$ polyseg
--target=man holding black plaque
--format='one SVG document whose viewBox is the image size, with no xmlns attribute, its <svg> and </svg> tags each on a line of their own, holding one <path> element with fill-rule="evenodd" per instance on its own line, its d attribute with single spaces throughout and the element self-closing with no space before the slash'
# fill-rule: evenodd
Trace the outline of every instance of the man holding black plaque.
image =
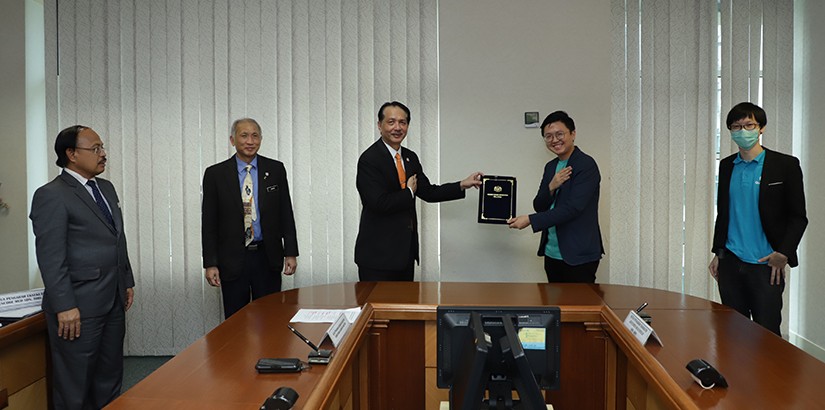
<svg viewBox="0 0 825 410">
<path fill-rule="evenodd" d="M 418 197 L 428 202 L 439 202 L 465 198 L 465 189 L 480 186 L 482 172 L 474 172 L 462 181 L 441 185 L 431 184 L 422 169 L 421 164 L 415 152 L 400 146 L 407 134 L 411 111 L 402 103 L 394 101 L 385 103 L 379 108 L 377 127 L 381 137 L 362 153 L 358 161 L 356 183 L 362 203 L 359 231 L 355 247 L 355 261 L 359 268 L 359 281 L 412 281 L 414 277 L 414 262 L 419 261 L 417 222 L 414 198 Z"/>
<path fill-rule="evenodd" d="M 563 111 L 557 111 L 547 116 L 540 127 L 547 148 L 558 157 L 545 164 L 543 177 L 533 203 L 535 213 L 511 218 L 507 221 L 510 227 L 519 230 L 531 225 L 534 232 L 542 231 L 538 256 L 544 256 L 544 266 L 549 283 L 594 283 L 599 262 L 604 252 L 598 220 L 598 208 L 600 184 L 600 173 L 595 160 L 575 146 L 575 122 Z"/>
</svg>

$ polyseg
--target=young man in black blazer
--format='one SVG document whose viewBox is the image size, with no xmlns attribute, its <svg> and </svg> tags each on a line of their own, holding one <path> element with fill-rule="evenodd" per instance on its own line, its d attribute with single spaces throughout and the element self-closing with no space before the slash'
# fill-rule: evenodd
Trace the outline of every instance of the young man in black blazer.
<svg viewBox="0 0 825 410">
<path fill-rule="evenodd" d="M 729 113 L 726 121 L 732 139 L 739 147 L 738 152 L 723 159 L 719 167 L 717 212 L 712 251 L 715 255 L 709 266 L 710 273 L 717 281 L 722 303 L 735 309 L 780 336 L 782 296 L 785 285 L 785 265 L 798 266 L 797 249 L 807 224 L 802 174 L 798 158 L 769 150 L 758 143 L 767 123 L 766 113 L 761 107 L 745 101 L 733 107 Z"/>
<path fill-rule="evenodd" d="M 203 262 L 207 283 L 221 288 L 226 319 L 253 300 L 281 290 L 281 269 L 285 275 L 294 275 L 297 265 L 298 249 L 296 231 L 285 167 L 281 162 L 258 155 L 262 137 L 260 126 L 253 118 L 243 118 L 233 122 L 230 139 L 237 153 L 225 161 L 211 166 L 205 170 L 203 182 L 202 223 L 202 240 Z M 251 203 L 244 203 L 242 193 L 249 174 Z M 245 218 L 251 219 L 251 225 L 247 228 Z"/>
<path fill-rule="evenodd" d="M 360 155 L 357 167 L 356 185 L 362 202 L 362 209 L 358 234 L 355 247 L 355 261 L 359 268 L 359 281 L 412 281 L 414 277 L 414 262 L 419 261 L 417 223 L 415 198 L 418 197 L 428 202 L 439 202 L 465 198 L 465 189 L 480 186 L 482 173 L 474 172 L 462 181 L 441 185 L 431 184 L 422 169 L 416 153 L 400 145 L 406 137 L 410 118 L 410 110 L 402 103 L 394 101 L 383 104 L 379 110 L 377 127 L 381 137 Z"/>
</svg>

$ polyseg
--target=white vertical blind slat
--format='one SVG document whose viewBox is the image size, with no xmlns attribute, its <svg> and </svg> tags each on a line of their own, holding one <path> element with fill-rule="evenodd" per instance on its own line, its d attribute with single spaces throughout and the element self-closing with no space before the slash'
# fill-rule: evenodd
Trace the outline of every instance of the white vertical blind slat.
<svg viewBox="0 0 825 410">
<path fill-rule="evenodd" d="M 292 59 L 291 98 L 287 109 L 291 111 L 291 136 L 306 135 L 305 141 L 295 141 L 291 149 L 293 166 L 312 163 L 312 145 L 320 136 L 312 134 L 311 122 L 313 115 L 311 104 L 317 96 L 312 94 L 312 84 L 318 76 L 316 72 L 323 67 L 312 67 L 310 58 L 312 44 L 310 33 L 310 3 L 305 1 L 292 4 L 291 22 L 292 28 Z M 313 176 L 311 172 L 296 172 L 291 176 L 295 186 L 291 195 L 295 205 L 294 209 L 296 224 L 303 227 L 298 233 L 299 247 L 303 248 L 300 270 L 314 272 L 315 255 L 311 252 L 314 242 L 312 231 L 316 223 L 322 226 L 325 222 L 322 215 L 317 221 L 312 214 L 312 190 L 298 188 L 312 186 Z M 293 278 L 295 287 L 309 286 L 313 283 L 312 276 L 300 275 Z"/>
<path fill-rule="evenodd" d="M 261 123 L 269 118 L 262 109 L 262 104 L 265 97 L 263 92 L 265 75 L 262 64 L 262 55 L 266 53 L 263 49 L 261 38 L 262 23 L 261 18 L 261 0 L 247 0 L 238 3 L 243 5 L 243 21 L 240 30 L 243 34 L 243 42 L 244 46 L 241 51 L 240 59 L 232 62 L 241 66 L 244 71 L 244 84 L 241 90 L 245 106 L 243 116 L 254 118 L 258 121 L 260 125 L 270 131 L 270 123 Z M 267 147 L 266 155 L 273 157 L 271 149 L 275 145 L 270 143 Z"/>
<path fill-rule="evenodd" d="M 78 122 L 78 103 L 75 90 L 77 85 L 76 71 L 77 47 L 75 36 L 75 2 L 63 2 L 57 10 L 57 25 L 56 30 L 58 63 L 59 75 L 58 84 L 58 120 L 57 127 L 53 135 L 57 135 L 60 130 L 74 124 L 68 124 L 60 120 L 60 118 L 71 118 Z"/>
<path fill-rule="evenodd" d="M 106 98 L 108 89 L 107 72 L 107 67 L 110 63 L 107 57 L 107 36 L 106 30 L 107 22 L 105 10 L 105 3 L 101 0 L 91 0 L 89 4 L 89 25 L 78 29 L 87 31 L 89 41 L 88 72 L 89 90 L 88 94 L 89 102 L 88 111 L 84 111 L 89 118 L 85 121 L 91 124 L 98 124 L 98 132 L 103 139 L 110 131 L 106 113 L 108 107 Z M 91 84 L 96 84 L 104 86 L 91 87 Z M 109 178 L 109 171 L 104 176 Z"/>
<path fill-rule="evenodd" d="M 173 323 L 184 323 L 191 317 L 192 307 L 184 305 L 187 300 L 186 289 L 191 282 L 187 280 L 191 271 L 187 271 L 187 243 L 182 238 L 196 238 L 199 233 L 197 221 L 200 213 L 192 207 L 186 207 L 184 201 L 189 190 L 188 185 L 198 180 L 191 178 L 198 173 L 187 164 L 198 163 L 197 157 L 191 155 L 193 146 L 187 143 L 184 97 L 184 83 L 189 80 L 184 75 L 184 56 L 190 50 L 185 50 L 183 44 L 185 33 L 182 26 L 183 17 L 182 4 L 178 1 L 167 1 L 166 6 L 166 31 L 168 35 L 166 45 L 167 64 L 165 77 L 167 86 L 166 95 L 164 102 L 166 118 L 159 126 L 175 148 L 167 148 L 168 180 L 169 192 L 167 198 L 168 207 L 169 247 L 170 258 L 169 271 L 163 276 L 169 281 L 166 290 L 170 298 L 165 306 L 171 312 Z M 169 330 L 169 343 L 176 347 L 185 347 L 193 334 L 189 329 L 172 326 Z M 197 201 L 197 197 L 188 197 Z M 197 76 L 191 80 L 196 81 Z"/>
<path fill-rule="evenodd" d="M 348 144 L 344 137 L 342 111 L 342 93 L 343 83 L 342 68 L 344 56 L 342 42 L 342 10 L 340 1 L 327 1 L 325 5 L 324 37 L 326 54 L 325 67 L 325 98 L 321 108 L 326 116 L 326 126 L 323 134 L 327 142 L 320 142 L 325 148 L 327 161 L 323 166 L 335 170 L 343 170 L 347 168 L 345 159 L 341 154 L 341 148 Z M 316 283 L 328 283 L 342 277 L 341 267 L 349 261 L 344 257 L 347 253 L 342 246 L 345 233 L 343 222 L 343 208 L 346 184 L 352 180 L 345 179 L 342 172 L 327 172 L 324 176 L 326 180 L 325 184 L 315 189 L 314 193 L 321 203 L 338 203 L 341 207 L 331 207 L 324 205 L 327 216 L 327 227 L 324 233 L 324 248 L 314 246 L 313 255 L 317 251 L 325 260 L 326 269 L 322 271 L 316 270 L 313 278 Z"/>
<path fill-rule="evenodd" d="M 774 125 L 773 129 L 777 134 L 778 141 L 775 146 L 779 150 L 786 153 L 793 153 L 793 104 L 794 98 L 793 94 L 794 52 L 793 40 L 794 24 L 793 0 L 782 0 L 775 3 L 776 11 L 774 15 L 776 19 L 770 23 L 776 35 L 775 39 L 768 39 L 771 51 L 776 57 L 771 59 L 772 63 L 777 65 L 775 82 L 776 96 L 776 108 L 773 112 Z"/>
<path fill-rule="evenodd" d="M 749 28 L 748 47 L 750 51 L 748 68 L 749 96 L 748 100 L 761 105 L 762 101 L 762 96 L 760 90 L 760 78 L 762 74 L 763 50 L 762 34 L 763 12 L 761 0 L 749 0 Z"/>
<path fill-rule="evenodd" d="M 670 134 L 670 107 L 668 103 L 670 75 L 669 62 L 671 54 L 677 50 L 670 50 L 670 33 L 669 6 L 668 2 L 657 1 L 654 7 L 654 20 L 652 44 L 653 54 L 652 102 L 653 106 L 651 113 L 651 133 L 648 140 L 651 148 L 652 157 L 650 161 L 652 174 L 650 178 L 651 184 L 650 189 L 655 200 L 652 205 L 652 219 L 653 261 L 653 287 L 666 289 L 669 272 L 668 259 L 669 255 L 667 250 L 669 225 L 669 167 L 670 141 L 658 136 Z"/>
<path fill-rule="evenodd" d="M 230 5 L 238 6 L 228 0 L 213 0 L 212 33 L 206 32 L 206 36 L 212 35 L 212 61 L 205 61 L 206 67 L 212 67 L 213 81 L 205 90 L 213 93 L 214 117 L 208 117 L 202 116 L 202 121 L 213 121 L 215 137 L 212 141 L 214 145 L 214 158 L 204 157 L 203 168 L 225 159 L 233 152 L 229 141 L 230 129 L 233 113 L 242 108 L 230 105 L 230 94 L 231 88 L 237 80 L 233 76 L 236 69 L 232 64 L 230 52 L 230 44 L 235 44 L 231 39 L 230 29 L 237 30 L 236 25 L 231 24 Z M 209 4 L 211 0 L 202 0 Z M 209 140 L 209 135 L 205 135 L 205 139 Z"/>
<path fill-rule="evenodd" d="M 359 198 L 348 194 L 355 189 L 356 170 L 353 166 L 343 166 L 350 158 L 357 158 L 361 150 L 360 141 L 368 136 L 362 134 L 360 126 L 362 123 L 367 129 L 373 130 L 369 115 L 366 121 L 359 121 L 364 110 L 368 116 L 371 110 L 361 108 L 359 98 L 362 84 L 359 77 L 360 59 L 359 34 L 360 26 L 359 22 L 358 3 L 354 1 L 341 1 L 341 22 L 339 27 L 341 40 L 341 106 L 340 111 L 342 131 L 339 147 L 342 165 L 340 178 L 342 202 L 341 213 L 341 233 L 336 237 L 340 242 L 338 247 L 341 251 L 341 265 L 345 266 L 353 262 L 351 250 L 355 247 L 355 238 L 346 232 L 357 232 L 361 206 Z M 355 270 L 344 270 L 342 282 L 354 282 L 359 279 Z"/>
<path fill-rule="evenodd" d="M 175 302 L 174 322 L 179 323 L 190 323 L 190 326 L 175 327 L 174 346 L 176 351 L 184 347 L 210 327 L 204 325 L 201 317 L 209 312 L 217 318 L 220 314 L 219 310 L 209 309 L 210 305 L 203 303 L 203 287 L 204 281 L 201 266 L 201 246 L 198 240 L 183 240 L 183 238 L 200 238 L 200 190 L 202 155 L 199 134 L 200 86 L 202 79 L 199 63 L 200 36 L 198 26 L 200 22 L 199 16 L 200 8 L 197 0 L 184 0 L 180 9 L 181 57 L 180 67 L 181 85 L 180 95 L 181 119 L 181 135 L 177 143 L 182 151 L 182 173 L 180 198 L 172 197 L 172 203 L 176 206 L 182 208 L 182 219 L 175 221 L 173 230 L 183 231 L 183 236 L 176 239 L 183 252 L 173 270 L 174 279 L 172 290 Z M 217 298 L 213 297 L 212 307 L 216 306 Z M 212 134 L 210 140 L 216 137 Z"/>
<path fill-rule="evenodd" d="M 125 202 L 135 204 L 140 203 L 144 204 L 133 210 L 136 214 L 136 225 L 126 226 L 126 236 L 137 250 L 137 255 L 130 254 L 133 269 L 136 275 L 136 293 L 144 299 L 135 304 L 137 311 L 132 316 L 147 317 L 157 317 L 158 313 L 154 304 L 145 301 L 161 299 L 156 290 L 156 279 L 154 274 L 153 223 L 154 218 L 153 213 L 154 202 L 152 184 L 152 168 L 145 165 L 152 164 L 151 123 L 151 54 L 150 50 L 151 16 L 149 2 L 139 2 L 134 5 L 135 28 L 134 33 L 134 64 L 135 124 L 133 135 L 136 150 L 134 168 L 136 172 L 134 183 L 137 188 L 128 198 L 124 198 Z M 135 325 L 140 328 L 135 330 L 140 337 L 130 337 L 130 347 L 144 346 L 147 340 L 159 340 L 157 333 L 162 326 L 143 321 L 138 321 Z M 130 325 L 130 336 L 135 334 Z"/>
<path fill-rule="evenodd" d="M 167 27 L 168 13 L 165 0 L 152 0 L 149 10 L 149 73 L 151 77 L 149 82 L 148 109 L 146 121 L 146 133 L 139 136 L 145 149 L 149 154 L 150 167 L 142 166 L 150 185 L 151 198 L 149 202 L 151 211 L 150 225 L 146 229 L 151 245 L 151 263 L 141 266 L 141 271 L 148 270 L 152 272 L 154 288 L 152 294 L 155 301 L 149 310 L 153 313 L 152 317 L 160 317 L 171 312 L 173 295 L 170 290 L 171 282 L 171 212 L 169 200 L 172 191 L 170 174 L 175 171 L 170 167 L 173 155 L 181 150 L 170 150 L 166 144 L 155 143 L 153 136 L 165 136 L 166 140 L 174 140 L 180 131 L 180 126 L 174 129 L 173 116 L 169 111 L 175 108 L 169 101 L 170 80 L 168 71 L 171 60 L 167 45 L 174 40 Z M 172 322 L 157 324 L 153 330 L 156 343 L 169 346 L 173 344 Z"/>
<path fill-rule="evenodd" d="M 611 64 L 615 69 L 611 71 L 611 121 L 617 133 L 629 136 L 628 111 L 631 103 L 629 95 L 632 91 L 628 79 L 631 74 L 629 59 L 630 50 L 626 45 L 632 38 L 630 30 L 633 25 L 632 16 L 624 0 L 611 0 L 611 12 L 613 16 L 611 30 L 612 35 Z M 610 231 L 604 233 L 607 238 L 612 237 L 613 232 L 626 232 L 629 227 L 629 215 L 618 215 L 622 211 L 617 208 L 609 207 Z M 606 251 L 610 266 L 618 266 L 620 261 L 612 255 L 620 255 L 624 250 L 623 241 L 606 241 Z M 626 157 L 631 154 L 625 147 L 631 144 L 632 138 L 627 138 L 624 143 L 620 143 L 618 139 L 611 139 L 611 152 L 618 157 Z M 613 283 L 627 283 L 631 275 L 624 269 L 612 269 L 609 273 L 609 280 Z M 616 175 L 618 179 L 626 180 L 628 175 L 632 175 L 632 170 L 627 170 L 623 173 L 617 172 L 620 167 L 617 161 L 611 161 L 610 175 Z M 613 201 L 623 201 L 622 191 L 615 188 L 620 184 L 615 182 L 610 185 L 610 196 Z M 627 256 L 621 259 L 627 260 Z"/>
<path fill-rule="evenodd" d="M 225 4 L 219 9 L 218 3 L 211 0 L 200 0 L 197 7 L 198 41 L 197 67 L 192 67 L 193 72 L 196 68 L 199 75 L 197 86 L 197 99 L 192 105 L 198 110 L 197 135 L 197 145 L 200 155 L 197 181 L 198 193 L 197 202 L 187 202 L 190 207 L 194 205 L 199 218 L 194 225 L 200 228 L 200 211 L 202 170 L 225 156 L 229 133 L 228 126 L 221 126 L 226 119 L 218 114 L 218 101 L 226 101 L 218 95 L 218 73 L 226 73 L 220 68 L 225 66 L 225 54 L 219 61 L 217 45 L 218 36 L 225 33 L 225 29 L 219 32 L 220 22 L 225 22 L 225 15 L 218 10 L 225 12 Z M 197 319 L 192 320 L 191 331 L 196 334 L 202 334 L 217 325 L 222 318 L 220 291 L 210 286 L 203 280 L 200 238 L 199 231 L 196 240 L 187 240 L 188 245 L 194 247 L 197 251 L 192 257 L 197 263 L 186 267 L 199 275 L 198 279 L 193 275 L 189 293 L 194 293 L 193 298 L 197 301 L 192 305 Z"/>
<path fill-rule="evenodd" d="M 92 96 L 94 92 L 91 88 L 92 66 L 92 52 L 91 47 L 92 35 L 90 31 L 91 23 L 91 0 L 80 0 L 76 2 L 73 12 L 75 17 L 73 21 L 75 49 L 73 57 L 75 62 L 75 75 L 73 87 L 75 103 L 74 108 L 78 121 L 85 124 L 92 120 Z M 62 6 L 67 2 L 61 2 Z"/>
<path fill-rule="evenodd" d="M 642 1 L 641 7 L 641 31 L 640 42 L 641 74 L 640 87 L 641 91 L 640 116 L 640 133 L 639 162 L 649 165 L 643 167 L 639 165 L 640 178 L 639 189 L 643 198 L 653 198 L 655 194 L 653 190 L 654 148 L 653 142 L 654 106 L 654 73 L 655 51 L 653 45 L 656 15 L 654 1 Z M 640 205 L 640 272 L 655 272 L 655 258 L 654 221 L 655 211 L 653 201 L 643 201 Z M 640 285 L 646 287 L 655 287 L 653 275 L 645 275 L 640 277 Z"/>
<path fill-rule="evenodd" d="M 696 67 L 694 80 L 687 88 L 697 90 L 696 96 L 688 100 L 687 109 L 690 113 L 688 120 L 688 147 L 686 151 L 686 176 L 696 176 L 686 178 L 685 204 L 696 204 L 714 197 L 715 154 L 716 106 L 716 68 L 717 54 L 713 52 L 716 48 L 716 33 L 717 21 L 715 4 L 701 0 L 694 0 L 689 10 L 694 10 L 692 26 L 700 29 L 692 34 L 694 40 L 687 61 L 695 61 Z M 713 225 L 713 206 L 685 206 L 685 293 L 705 297 L 715 288 L 710 277 L 706 272 L 711 232 L 706 228 Z"/>
<path fill-rule="evenodd" d="M 58 78 L 57 74 L 60 67 L 58 65 L 58 36 L 61 32 L 57 29 L 58 25 L 57 6 L 56 2 L 44 2 L 44 25 L 47 31 L 53 30 L 52 35 L 45 35 L 44 42 L 44 46 L 45 56 L 44 61 L 46 68 L 45 74 L 46 112 L 46 132 L 48 136 L 57 135 L 60 129 L 58 128 L 59 110 L 59 91 Z M 51 150 L 48 156 L 48 160 L 50 176 L 54 169 L 51 165 L 56 159 L 56 155 Z"/>
<path fill-rule="evenodd" d="M 331 150 L 338 145 L 335 141 L 334 126 L 328 122 L 326 106 L 327 100 L 327 52 L 335 53 L 335 47 L 328 48 L 326 33 L 327 28 L 325 1 L 321 0 L 308 1 L 307 20 L 308 49 L 307 62 L 310 73 L 310 80 L 307 86 L 310 98 L 307 99 L 306 126 L 308 134 L 317 137 L 309 139 L 306 154 L 312 170 L 334 169 L 329 161 Z M 328 194 L 334 193 L 334 188 L 330 186 L 330 172 L 312 172 L 311 177 L 311 185 L 314 189 L 310 190 L 306 209 L 311 216 L 307 222 L 311 224 L 310 237 L 311 271 L 315 273 L 311 278 L 311 284 L 326 283 L 326 276 L 330 270 L 328 258 L 329 239 L 327 233 L 331 223 L 331 210 L 327 205 L 332 199 Z"/>
<path fill-rule="evenodd" d="M 684 231 L 683 222 L 685 184 L 685 157 L 687 133 L 687 117 L 689 113 L 686 106 L 687 95 L 697 93 L 696 88 L 688 88 L 688 77 L 694 74 L 696 69 L 687 62 L 686 53 L 692 45 L 688 44 L 690 35 L 696 27 L 687 27 L 687 13 L 684 2 L 675 2 L 670 5 L 668 22 L 670 20 L 669 47 L 672 51 L 669 61 L 669 80 L 667 95 L 670 112 L 669 119 L 668 159 L 667 188 L 667 234 L 666 238 L 667 250 L 664 289 L 681 292 L 683 284 L 682 272 Z"/>
</svg>

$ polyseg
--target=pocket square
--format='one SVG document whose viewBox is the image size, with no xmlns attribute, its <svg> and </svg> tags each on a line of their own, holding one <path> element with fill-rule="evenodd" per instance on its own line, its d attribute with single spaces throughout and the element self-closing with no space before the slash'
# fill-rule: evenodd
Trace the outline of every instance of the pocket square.
<svg viewBox="0 0 825 410">
<path fill-rule="evenodd" d="M 779 181 L 777 182 L 773 182 L 768 184 L 768 186 L 772 186 L 779 185 L 783 184 L 783 181 Z"/>
<path fill-rule="evenodd" d="M 276 185 L 267 186 L 266 189 L 267 192 L 273 192 L 278 190 L 279 188 L 279 187 L 276 183 Z"/>
</svg>

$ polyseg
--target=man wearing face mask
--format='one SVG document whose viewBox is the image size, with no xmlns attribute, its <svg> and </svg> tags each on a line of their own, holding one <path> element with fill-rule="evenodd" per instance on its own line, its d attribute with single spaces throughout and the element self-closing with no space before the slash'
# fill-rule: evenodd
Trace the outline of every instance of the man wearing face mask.
<svg viewBox="0 0 825 410">
<path fill-rule="evenodd" d="M 785 285 L 785 265 L 798 266 L 797 249 L 807 224 L 802 174 L 798 158 L 764 148 L 758 143 L 767 123 L 765 110 L 751 103 L 744 102 L 733 106 L 726 121 L 732 140 L 740 147 L 738 152 L 720 161 L 717 202 L 717 212 L 712 251 L 715 255 L 709 266 L 710 273 L 717 281 L 722 303 L 729 306 L 780 336 L 782 295 Z"/>
</svg>

